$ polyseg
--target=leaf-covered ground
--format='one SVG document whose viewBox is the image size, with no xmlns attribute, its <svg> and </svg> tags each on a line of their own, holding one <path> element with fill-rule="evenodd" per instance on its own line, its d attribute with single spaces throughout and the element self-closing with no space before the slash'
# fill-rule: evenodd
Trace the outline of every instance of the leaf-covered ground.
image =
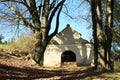
<svg viewBox="0 0 120 80">
<path fill-rule="evenodd" d="M 59 68 L 44 68 L 40 67 L 37 65 L 31 65 L 29 61 L 28 60 L 24 58 L 20 58 L 12 57 L 0 54 L 0 80 L 120 80 L 120 73 L 118 72 L 96 72 L 92 71 L 90 66 L 85 66 L 77 67 L 73 64 L 69 65 L 64 65 L 63 67 Z"/>
</svg>

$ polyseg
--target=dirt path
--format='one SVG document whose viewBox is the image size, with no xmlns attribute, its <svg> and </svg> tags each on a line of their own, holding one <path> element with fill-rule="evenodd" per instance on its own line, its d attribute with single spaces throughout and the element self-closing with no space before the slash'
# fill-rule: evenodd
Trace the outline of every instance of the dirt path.
<svg viewBox="0 0 120 80">
<path fill-rule="evenodd" d="M 27 63 L 29 62 L 23 59 L 14 59 L 10 58 L 0 57 L 0 80 L 20 80 L 18 79 L 23 80 L 120 80 L 120 75 L 119 73 L 111 72 L 93 72 L 89 66 L 84 66 L 78 67 L 74 65 L 70 64 L 72 65 L 64 65 L 63 67 L 59 68 L 42 68 L 38 66 L 32 66 Z"/>
</svg>

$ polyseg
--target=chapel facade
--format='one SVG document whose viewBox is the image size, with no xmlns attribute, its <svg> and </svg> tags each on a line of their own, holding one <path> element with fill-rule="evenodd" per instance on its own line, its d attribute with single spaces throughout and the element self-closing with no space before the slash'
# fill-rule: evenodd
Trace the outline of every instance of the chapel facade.
<svg viewBox="0 0 120 80">
<path fill-rule="evenodd" d="M 94 57 L 93 50 L 93 45 L 86 40 L 81 37 L 81 34 L 71 28 L 69 24 L 67 24 L 67 26 L 60 32 L 59 32 L 56 36 L 47 47 L 45 53 L 44 52 L 43 66 L 46 67 L 61 67 L 64 62 L 75 62 L 77 66 L 90 65 L 91 65 L 91 64 L 93 61 L 93 55 Z"/>
</svg>

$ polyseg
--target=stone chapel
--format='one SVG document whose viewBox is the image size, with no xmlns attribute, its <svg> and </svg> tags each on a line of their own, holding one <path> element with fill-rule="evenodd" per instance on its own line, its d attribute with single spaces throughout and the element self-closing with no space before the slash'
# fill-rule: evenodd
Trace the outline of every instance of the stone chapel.
<svg viewBox="0 0 120 80">
<path fill-rule="evenodd" d="M 44 55 L 43 64 L 43 66 L 46 67 L 61 67 L 62 65 L 62 63 L 67 62 L 75 62 L 77 66 L 90 65 L 92 63 L 94 54 L 93 53 L 93 45 L 86 40 L 81 37 L 81 34 L 71 28 L 69 24 L 67 24 L 67 26 L 60 32 L 59 32 L 53 40 L 52 39 L 50 43 L 47 47 Z"/>
</svg>

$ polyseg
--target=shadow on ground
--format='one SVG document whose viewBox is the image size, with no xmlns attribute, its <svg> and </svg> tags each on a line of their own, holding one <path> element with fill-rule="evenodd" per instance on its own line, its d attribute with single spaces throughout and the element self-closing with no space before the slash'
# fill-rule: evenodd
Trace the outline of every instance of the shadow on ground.
<svg viewBox="0 0 120 80">
<path fill-rule="evenodd" d="M 4 65 L 5 64 L 0 64 L 0 79 L 30 79 L 45 78 L 50 78 L 57 75 L 57 76 L 62 75 L 62 72 L 58 71 L 54 71 L 39 69 L 31 68 L 27 67 L 23 68 L 16 67 Z"/>
<path fill-rule="evenodd" d="M 91 76 L 91 79 L 97 76 L 98 75 L 102 74 L 104 72 L 98 72 L 100 73 L 96 72 L 92 72 L 92 70 L 88 68 L 89 69 L 83 70 L 73 71 L 57 70 L 46 70 L 33 68 L 27 67 L 22 68 L 10 66 L 8 66 L 4 64 L 0 64 L 0 79 L 19 79 L 26 80 L 35 79 L 39 79 L 41 80 L 41 78 L 44 79 L 48 78 L 46 79 L 50 80 L 48 79 L 51 78 L 53 80 L 52 78 L 56 76 L 59 77 L 59 80 L 74 80 L 78 79 L 76 80 L 82 79 L 86 79 L 86 77 L 90 79 Z"/>
</svg>

